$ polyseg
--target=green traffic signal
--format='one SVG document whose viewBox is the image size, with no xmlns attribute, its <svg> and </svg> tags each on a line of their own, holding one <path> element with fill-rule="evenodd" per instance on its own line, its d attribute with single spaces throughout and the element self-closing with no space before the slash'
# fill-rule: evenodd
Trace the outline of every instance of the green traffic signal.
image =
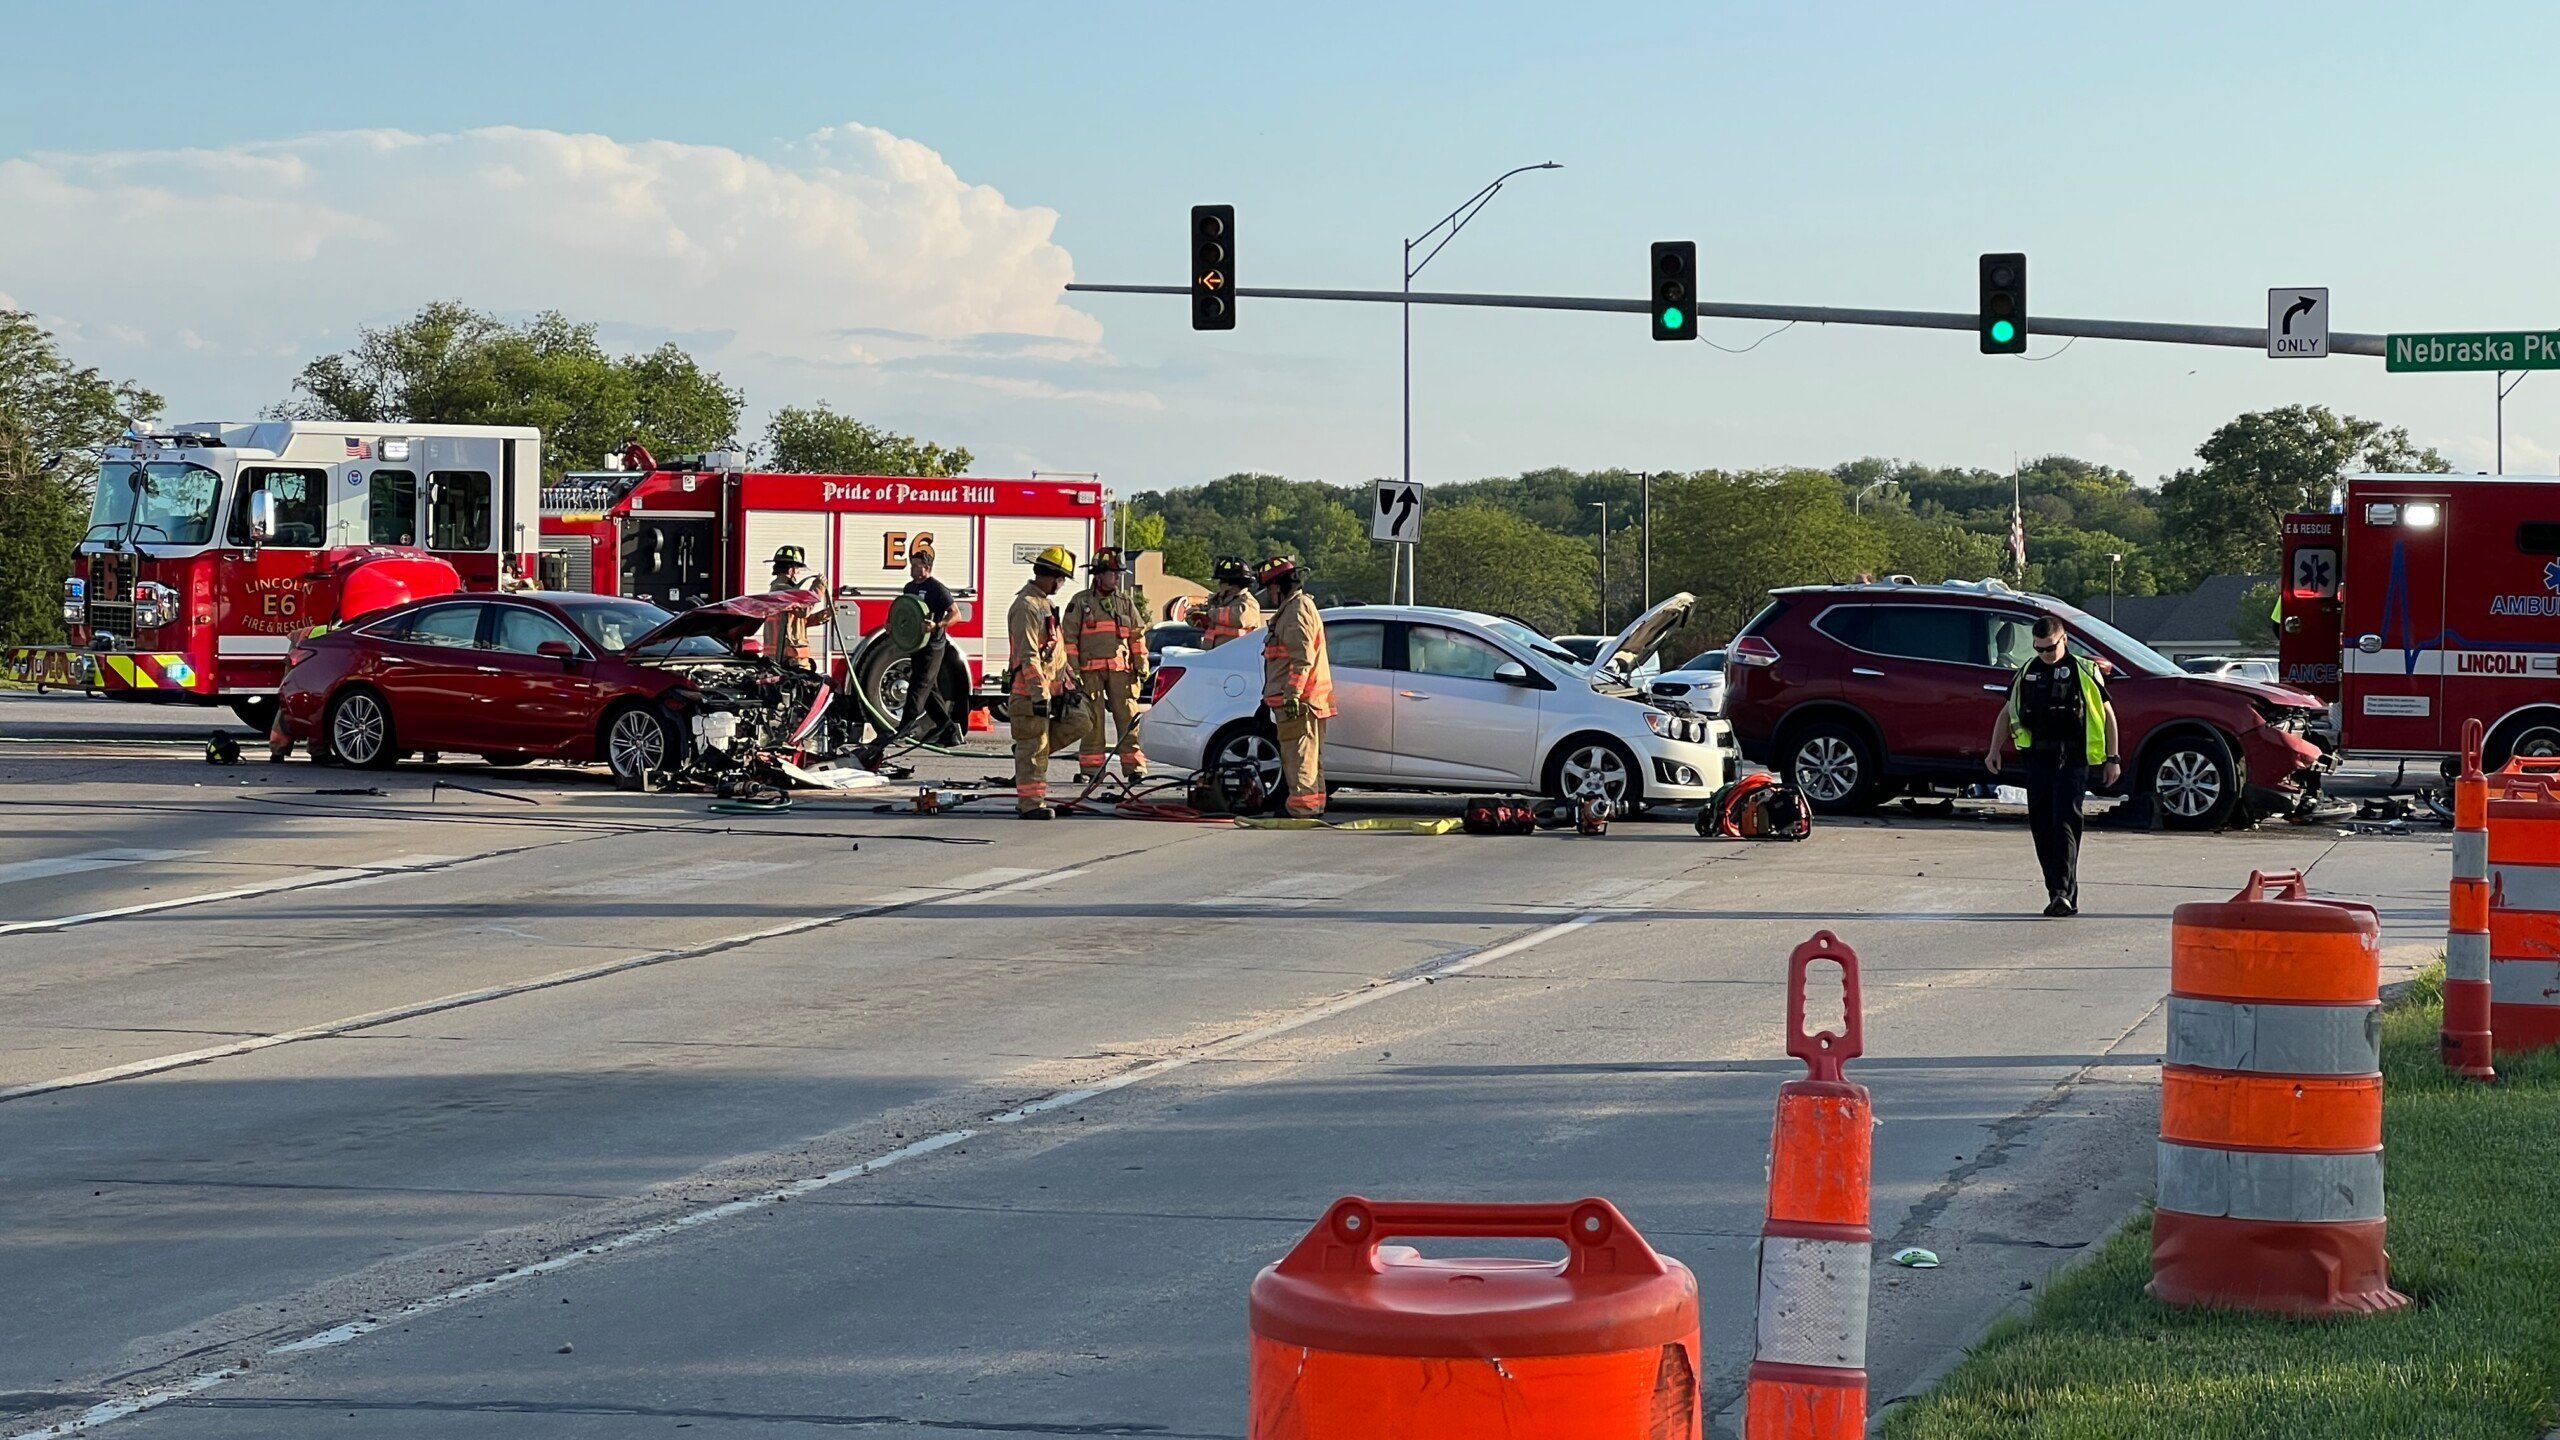
<svg viewBox="0 0 2560 1440">
<path fill-rule="evenodd" d="M 1678 307 L 1666 307 L 1661 316 L 1661 327 L 1667 330 L 1676 330 L 1682 327 L 1685 318 L 1683 313 Z"/>
<path fill-rule="evenodd" d="M 1991 339 L 1998 344 L 2008 344 L 2016 337 L 2016 328 L 2012 322 L 2002 319 L 1994 322 L 1990 330 Z"/>
</svg>

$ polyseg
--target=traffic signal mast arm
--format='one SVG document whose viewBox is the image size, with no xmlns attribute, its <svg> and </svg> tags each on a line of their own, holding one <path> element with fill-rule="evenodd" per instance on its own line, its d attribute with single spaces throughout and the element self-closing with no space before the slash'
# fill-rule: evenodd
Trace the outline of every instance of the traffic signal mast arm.
<svg viewBox="0 0 2560 1440">
<path fill-rule="evenodd" d="M 1485 294 L 1367 290 L 1248 287 L 1231 292 L 1235 298 L 1283 299 L 1443 305 L 1645 314 L 1653 308 L 1650 299 Z M 2036 314 L 2031 325 L 2038 336 L 2230 347 L 2264 351 L 2269 340 L 2265 326 L 2215 326 L 2168 322 L 2077 319 Z M 1696 301 L 1692 307 L 1699 318 L 1789 321 L 1808 323 L 1976 331 L 1979 318 L 1974 312 L 1942 312 Z M 2375 333 L 2331 332 L 2329 349 L 2332 354 L 2384 357 L 2386 336 Z M 1185 296 L 1187 287 L 1077 283 L 1064 287 L 1071 292 Z"/>
</svg>

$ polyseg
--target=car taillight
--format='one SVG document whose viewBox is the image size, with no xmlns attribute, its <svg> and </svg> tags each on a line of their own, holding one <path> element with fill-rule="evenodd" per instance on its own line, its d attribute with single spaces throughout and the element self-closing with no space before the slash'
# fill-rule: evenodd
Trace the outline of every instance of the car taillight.
<svg viewBox="0 0 2560 1440">
<path fill-rule="evenodd" d="M 1161 700 L 1182 677 L 1186 672 L 1186 666 L 1160 666 L 1155 670 L 1151 695 L 1153 700 Z"/>
<path fill-rule="evenodd" d="M 1780 657 L 1776 648 L 1759 636 L 1744 636 L 1734 641 L 1728 648 L 1728 663 L 1737 663 L 1748 666 L 1763 667 L 1774 664 Z"/>
<path fill-rule="evenodd" d="M 288 651 L 288 669 L 301 664 L 316 652 L 309 644 L 297 642 Z"/>
</svg>

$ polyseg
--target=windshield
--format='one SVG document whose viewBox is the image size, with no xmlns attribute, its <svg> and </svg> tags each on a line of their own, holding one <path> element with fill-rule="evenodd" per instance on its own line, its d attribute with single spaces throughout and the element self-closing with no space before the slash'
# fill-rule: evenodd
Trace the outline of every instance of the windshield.
<svg viewBox="0 0 2560 1440">
<path fill-rule="evenodd" d="M 626 600 L 579 603 L 562 607 L 580 630 L 603 652 L 619 654 L 628 650 L 632 642 L 674 618 L 671 612 L 644 601 Z M 693 635 L 650 645 L 644 653 L 654 657 L 716 657 L 729 655 L 729 649 L 711 636 Z"/>
<path fill-rule="evenodd" d="M 2089 614 L 2069 607 L 2061 607 L 2061 615 L 2070 631 L 2076 635 L 2087 637 L 2133 668 L 2152 675 L 2178 676 L 2187 672 L 2143 643 Z"/>
<path fill-rule="evenodd" d="M 217 472 L 185 461 L 155 461 L 144 464 L 117 460 L 103 466 L 98 477 L 88 539 L 124 538 L 128 531 L 140 543 L 200 545 L 211 540 L 221 485 Z"/>
<path fill-rule="evenodd" d="M 1484 622 L 1487 629 L 1509 641 L 1564 666 L 1578 668 L 1587 662 L 1527 625 L 1509 619 L 1490 619 Z"/>
<path fill-rule="evenodd" d="M 1725 652 L 1719 649 L 1703 653 L 1677 667 L 1677 670 L 1686 672 L 1705 671 L 1716 671 L 1722 669 L 1725 659 Z"/>
</svg>

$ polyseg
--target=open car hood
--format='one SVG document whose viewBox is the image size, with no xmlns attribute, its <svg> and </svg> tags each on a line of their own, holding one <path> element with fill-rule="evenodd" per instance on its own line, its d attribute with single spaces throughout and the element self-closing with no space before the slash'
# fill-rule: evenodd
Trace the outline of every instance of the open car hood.
<svg viewBox="0 0 2560 1440">
<path fill-rule="evenodd" d="M 792 590 L 738 597 L 694 608 L 676 615 L 632 641 L 626 650 L 633 651 L 693 636 L 709 636 L 734 649 L 772 617 L 793 609 L 810 607 L 821 598 L 815 591 Z"/>
<path fill-rule="evenodd" d="M 1651 607 L 1600 649 L 1586 671 L 1595 682 L 1615 671 L 1621 679 L 1628 675 L 1677 628 L 1686 622 L 1694 607 L 1696 598 L 1690 592 L 1680 592 Z"/>
</svg>

